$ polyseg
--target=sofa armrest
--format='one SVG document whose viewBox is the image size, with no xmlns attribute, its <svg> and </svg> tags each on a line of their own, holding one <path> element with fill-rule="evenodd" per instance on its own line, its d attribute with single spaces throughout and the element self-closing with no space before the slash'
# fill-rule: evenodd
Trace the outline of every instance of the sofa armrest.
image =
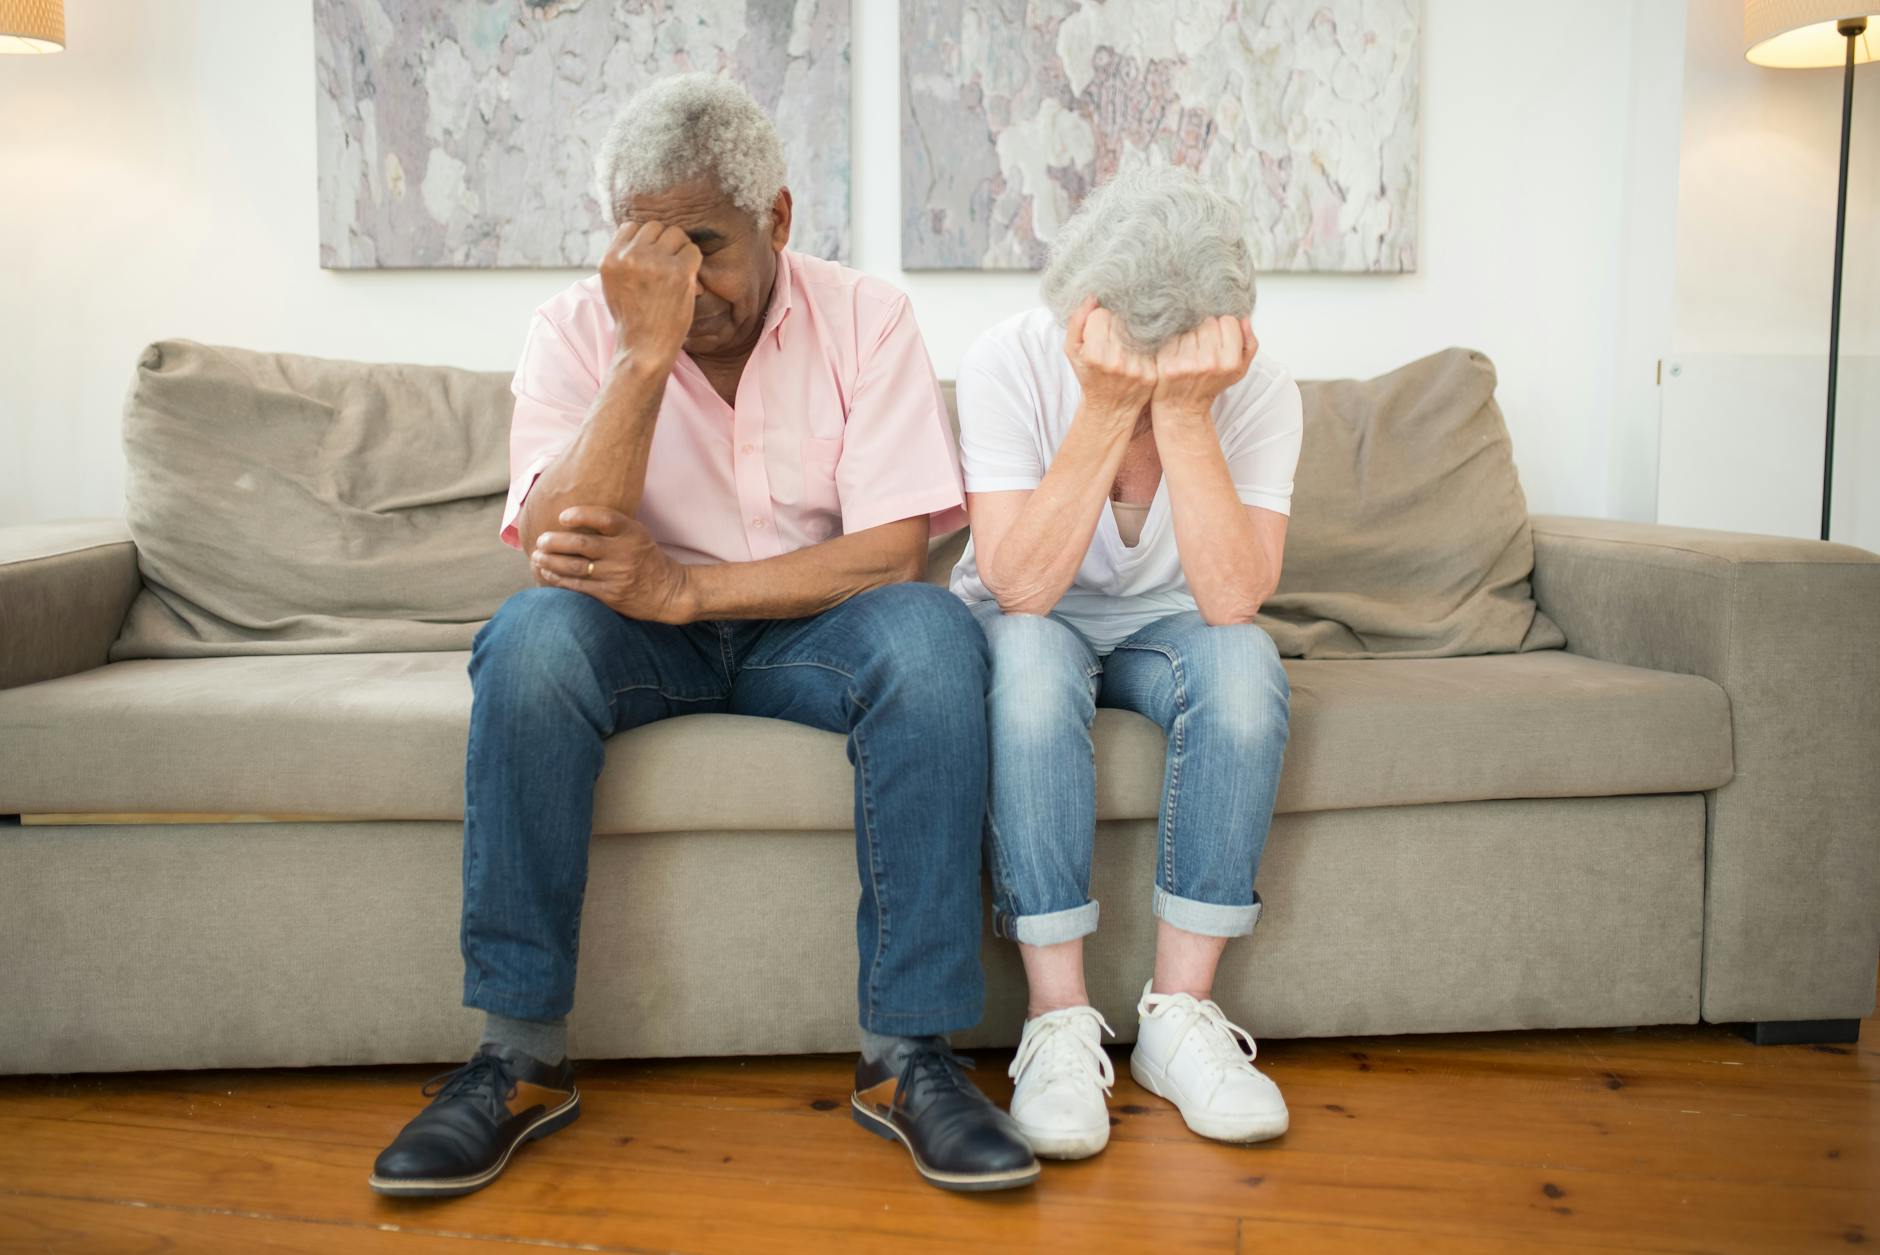
<svg viewBox="0 0 1880 1255">
<path fill-rule="evenodd" d="M 1722 686 L 1731 704 L 1734 779 L 1708 795 L 1707 884 L 1702 1013 L 1708 1021 L 1860 1019 L 1875 1007 L 1876 956 L 1880 953 L 1880 555 L 1841 544 L 1606 520 L 1536 516 L 1534 594 L 1541 609 L 1563 629 L 1572 652 L 1630 665 L 1705 676 Z"/>
<path fill-rule="evenodd" d="M 135 547 L 122 520 L 91 519 L 0 528 L 0 690 L 102 666 L 141 584 Z"/>
</svg>

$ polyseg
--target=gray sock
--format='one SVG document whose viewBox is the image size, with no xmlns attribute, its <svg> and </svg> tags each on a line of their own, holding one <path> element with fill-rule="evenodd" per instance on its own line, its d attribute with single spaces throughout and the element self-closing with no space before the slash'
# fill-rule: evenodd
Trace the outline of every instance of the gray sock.
<svg viewBox="0 0 1880 1255">
<path fill-rule="evenodd" d="M 861 1052 L 865 1060 L 871 1063 L 887 1061 L 892 1069 L 898 1071 L 910 1053 L 919 1045 L 938 1045 L 942 1050 L 948 1047 L 944 1036 L 913 1037 L 879 1034 L 864 1028 L 861 1032 Z"/>
<path fill-rule="evenodd" d="M 515 1019 L 486 1011 L 485 1025 L 478 1045 L 493 1043 L 525 1054 L 549 1067 L 557 1067 L 567 1054 L 567 1024 L 565 1018 L 548 1021 Z"/>
</svg>

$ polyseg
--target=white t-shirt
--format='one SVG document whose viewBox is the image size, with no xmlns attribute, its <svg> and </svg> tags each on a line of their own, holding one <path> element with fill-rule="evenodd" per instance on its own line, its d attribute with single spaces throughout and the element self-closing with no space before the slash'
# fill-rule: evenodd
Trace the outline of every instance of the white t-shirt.
<svg viewBox="0 0 1880 1255">
<path fill-rule="evenodd" d="M 956 383 L 965 489 L 969 493 L 1036 489 L 1070 428 L 1082 393 L 1062 346 L 1064 332 L 1047 309 L 1038 308 L 1005 320 L 985 332 L 965 354 Z M 1136 547 L 1124 546 L 1111 510 L 1102 510 L 1084 560 L 1055 612 L 1077 627 L 1099 653 L 1106 653 L 1141 627 L 1172 614 L 1196 609 L 1181 569 L 1165 477 L 1156 491 Z M 1288 515 L 1302 432 L 1302 400 L 1290 372 L 1261 353 L 1244 377 L 1217 399 L 1212 413 L 1240 501 Z M 950 590 L 969 603 L 994 599 L 979 577 L 970 541 L 950 580 Z"/>
</svg>

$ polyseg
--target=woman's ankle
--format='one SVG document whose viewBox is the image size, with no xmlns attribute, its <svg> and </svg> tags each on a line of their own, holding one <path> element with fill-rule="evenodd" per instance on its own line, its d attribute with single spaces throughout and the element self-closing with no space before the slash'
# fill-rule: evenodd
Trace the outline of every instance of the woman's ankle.
<svg viewBox="0 0 1880 1255">
<path fill-rule="evenodd" d="M 1030 1021 L 1052 1012 L 1080 1007 L 1086 1007 L 1090 1005 L 1087 994 L 1081 994 L 1077 997 L 1043 999 L 1033 998 L 1027 1002 L 1026 1020 Z"/>
<path fill-rule="evenodd" d="M 1157 942 L 1150 990 L 1157 994 L 1186 993 L 1201 1001 L 1209 998 L 1227 938 L 1193 933 L 1157 919 Z"/>
<path fill-rule="evenodd" d="M 1084 977 L 1083 944 L 1081 937 L 1069 941 L 1040 946 L 1021 942 L 1018 947 L 1027 978 L 1028 999 L 1027 1020 L 1051 1011 L 1089 1005 L 1089 997 Z"/>
</svg>

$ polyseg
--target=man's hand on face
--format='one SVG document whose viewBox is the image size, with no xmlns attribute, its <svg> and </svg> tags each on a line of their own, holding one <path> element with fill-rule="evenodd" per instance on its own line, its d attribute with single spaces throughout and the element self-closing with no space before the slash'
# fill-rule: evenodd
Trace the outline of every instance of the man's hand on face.
<svg viewBox="0 0 1880 1255">
<path fill-rule="evenodd" d="M 599 267 L 604 297 L 616 323 L 616 350 L 657 369 L 669 370 L 682 347 L 694 316 L 694 301 L 700 291 L 696 280 L 703 256 L 683 230 L 656 222 L 625 222 L 618 228 Z"/>
<path fill-rule="evenodd" d="M 617 510 L 595 507 L 569 507 L 558 516 L 562 530 L 542 532 L 530 561 L 542 583 L 591 595 L 622 615 L 642 622 L 683 623 L 691 621 L 686 568 L 665 555 L 642 524 Z"/>
<path fill-rule="evenodd" d="M 1069 318 L 1064 349 L 1082 389 L 1086 412 L 1119 425 L 1134 425 L 1144 405 L 1148 404 L 1156 385 L 1156 362 L 1151 356 L 1134 351 L 1123 341 L 1112 314 L 1093 298 L 1087 298 Z"/>
<path fill-rule="evenodd" d="M 1249 321 L 1225 315 L 1207 319 L 1190 331 L 1166 343 L 1156 356 L 1157 380 L 1153 395 L 1152 416 L 1156 420 L 1192 418 L 1209 413 L 1217 396 L 1244 376 L 1259 347 Z"/>
</svg>

